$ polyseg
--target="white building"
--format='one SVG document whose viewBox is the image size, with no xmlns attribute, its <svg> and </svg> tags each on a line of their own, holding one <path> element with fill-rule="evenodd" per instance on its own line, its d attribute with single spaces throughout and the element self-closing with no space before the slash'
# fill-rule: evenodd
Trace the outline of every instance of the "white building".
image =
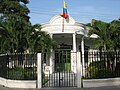
<svg viewBox="0 0 120 90">
<path fill-rule="evenodd" d="M 59 45 L 58 48 L 62 50 L 63 49 L 69 49 L 71 53 L 70 57 L 71 57 L 70 61 L 71 65 L 70 63 L 71 71 L 72 71 L 76 73 L 76 52 L 81 51 L 82 51 L 82 54 L 84 54 L 84 49 L 89 49 L 89 50 L 93 48 L 94 46 L 94 44 L 96 36 L 94 35 L 91 36 L 94 38 L 90 38 L 86 35 L 88 34 L 88 30 L 86 26 L 84 24 L 76 22 L 73 18 L 69 16 L 69 18 L 68 19 L 64 19 L 61 15 L 57 15 L 55 16 L 47 23 L 42 25 L 42 31 L 48 32 L 53 39 L 56 40 L 57 44 Z M 50 55 L 49 66 L 45 67 L 50 70 L 50 74 L 51 73 L 55 70 L 55 63 L 57 59 L 55 55 L 55 51 L 51 50 L 52 52 L 51 57 Z M 84 58 L 84 55 L 83 56 Z M 84 66 L 84 63 L 83 64 Z"/>
</svg>

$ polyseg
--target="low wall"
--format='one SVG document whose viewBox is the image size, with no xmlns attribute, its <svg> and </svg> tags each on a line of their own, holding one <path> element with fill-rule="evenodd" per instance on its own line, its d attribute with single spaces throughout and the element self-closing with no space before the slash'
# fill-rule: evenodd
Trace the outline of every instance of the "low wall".
<svg viewBox="0 0 120 90">
<path fill-rule="evenodd" d="M 120 86 L 120 78 L 109 78 L 107 79 L 93 79 L 87 80 L 83 80 L 83 86 L 84 88 L 89 87 L 98 87 L 111 86 Z"/>
<path fill-rule="evenodd" d="M 110 78 L 108 79 L 95 79 L 83 80 L 83 88 L 90 87 L 96 87 L 111 86 L 120 86 L 120 78 Z M 2 85 L 6 87 L 15 88 L 36 88 L 36 80 L 30 81 L 32 80 L 25 80 L 27 81 L 23 80 L 11 80 L 3 78 L 0 77 L 0 85 Z"/>
<path fill-rule="evenodd" d="M 27 81 L 23 80 L 11 80 L 3 78 L 0 77 L 0 84 L 6 87 L 15 88 L 36 88 L 36 80 L 30 81 L 32 80 L 25 80 Z"/>
</svg>

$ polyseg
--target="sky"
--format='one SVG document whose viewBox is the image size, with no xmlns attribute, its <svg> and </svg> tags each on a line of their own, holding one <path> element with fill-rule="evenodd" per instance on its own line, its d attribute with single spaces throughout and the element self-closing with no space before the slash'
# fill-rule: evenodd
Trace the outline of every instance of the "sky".
<svg viewBox="0 0 120 90">
<path fill-rule="evenodd" d="M 113 20 L 120 18 L 120 0 L 66 0 L 67 3 L 67 7 L 68 15 L 75 19 L 77 23 L 78 22 L 83 23 L 83 24 L 90 23 L 92 19 L 101 20 L 105 22 L 111 22 Z M 63 9 L 63 0 L 30 0 L 29 4 L 27 5 L 30 10 L 30 15 L 29 13 L 31 23 L 34 24 L 41 24 L 48 23 L 53 16 L 60 14 L 64 11 L 62 11 Z"/>
</svg>

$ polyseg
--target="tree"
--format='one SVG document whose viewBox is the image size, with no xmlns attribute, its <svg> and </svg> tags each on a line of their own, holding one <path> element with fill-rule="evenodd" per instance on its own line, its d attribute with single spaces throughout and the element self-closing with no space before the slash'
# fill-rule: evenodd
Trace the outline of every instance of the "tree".
<svg viewBox="0 0 120 90">
<path fill-rule="evenodd" d="M 0 13 L 5 14 L 12 14 L 21 15 L 25 16 L 26 14 L 26 17 L 29 12 L 29 10 L 26 6 L 27 3 L 28 5 L 29 1 L 30 0 L 0 0 L 0 5 L 1 3 L 0 8 Z"/>
<path fill-rule="evenodd" d="M 28 34 L 29 33 L 25 33 L 28 35 L 26 35 L 27 37 L 26 38 L 28 39 L 26 39 L 28 43 L 29 49 L 29 51 L 40 52 L 50 52 L 51 48 L 53 48 L 53 50 L 56 46 L 56 42 L 51 38 L 49 34 L 43 31 L 41 31 L 41 25 L 37 24 L 32 26 L 32 31 L 31 29 L 32 32 Z"/>
<path fill-rule="evenodd" d="M 99 48 L 103 50 L 112 50 L 113 48 L 113 42 L 111 40 L 110 35 L 111 31 L 110 33 L 110 27 L 109 29 L 110 25 L 111 24 L 98 20 L 94 20 L 93 18 L 91 25 L 89 23 L 90 30 L 89 31 L 89 35 L 95 34 L 99 36 L 98 37 L 96 44 L 96 48 Z"/>
<path fill-rule="evenodd" d="M 119 20 L 114 20 L 111 22 L 110 23 L 110 27 L 111 35 L 110 33 L 111 39 L 113 42 L 113 47 L 115 51 L 120 49 L 120 20 L 118 19 Z"/>
<path fill-rule="evenodd" d="M 35 52 L 44 51 L 49 52 L 51 48 L 55 45 L 54 42 L 46 32 L 41 31 L 41 26 L 39 25 L 34 25 L 32 26 L 29 20 L 29 18 L 28 13 L 30 12 L 26 5 L 29 1 L 27 0 L 0 0 L 0 5 L 1 3 L 0 10 L 1 15 L 0 20 L 0 27 L 3 29 L 0 29 L 0 31 L 3 33 L 0 33 L 1 37 L 0 38 L 1 42 L 0 43 L 1 49 L 0 47 L 0 52 L 4 53 L 9 52 L 13 53 L 14 52 L 22 52 L 26 51 L 33 52 L 33 51 Z"/>
<path fill-rule="evenodd" d="M 2 27 L 3 28 L 2 33 L 1 48 L 1 52 L 5 52 L 10 51 L 8 52 L 13 52 L 18 51 L 16 52 L 22 51 L 22 52 L 25 50 L 21 50 L 23 49 L 18 47 L 22 44 L 19 43 L 22 41 L 23 37 L 22 38 L 24 30 L 27 30 L 25 29 L 31 25 L 27 25 L 30 24 L 29 19 L 29 15 L 28 17 L 29 10 L 26 6 L 26 5 L 28 2 L 28 0 L 0 0 L 1 5 L 0 8 L 1 17 L 0 18 L 0 27 Z M 21 2 L 23 3 L 20 3 Z"/>
<path fill-rule="evenodd" d="M 114 71 L 116 68 L 117 59 L 117 55 L 115 54 L 119 53 L 116 51 L 120 50 L 120 19 L 116 20 L 112 20 L 114 21 L 110 22 L 110 28 L 111 34 L 110 32 L 111 39 L 113 42 L 113 46 L 114 50 L 113 57 L 114 59 L 112 61 L 113 65 L 111 67 Z"/>
<path fill-rule="evenodd" d="M 90 28 L 89 35 L 95 34 L 99 36 L 98 40 L 97 41 L 96 46 L 97 48 L 101 48 L 103 50 L 114 50 L 115 51 L 120 49 L 120 20 L 119 19 L 117 20 L 113 20 L 112 22 L 108 23 L 102 21 L 96 20 L 93 19 L 91 24 L 87 24 L 88 27 Z"/>
<path fill-rule="evenodd" d="M 110 50 L 114 51 L 113 52 L 109 52 L 109 57 L 111 57 L 111 60 L 109 60 L 107 59 L 108 55 L 106 51 L 106 53 L 105 62 L 106 60 L 106 66 L 107 68 L 109 64 L 109 68 L 115 70 L 116 66 L 116 53 L 112 53 L 115 52 L 115 51 L 120 49 L 120 20 L 113 20 L 112 22 L 108 23 L 97 20 L 92 20 L 92 24 L 90 25 L 89 23 L 88 25 L 90 28 L 89 35 L 95 34 L 99 36 L 97 40 L 96 47 L 98 48 L 107 51 L 105 50 L 109 51 L 108 50 L 112 51 Z M 112 65 L 110 64 L 113 63 Z M 113 54 L 110 54 L 111 53 Z"/>
</svg>

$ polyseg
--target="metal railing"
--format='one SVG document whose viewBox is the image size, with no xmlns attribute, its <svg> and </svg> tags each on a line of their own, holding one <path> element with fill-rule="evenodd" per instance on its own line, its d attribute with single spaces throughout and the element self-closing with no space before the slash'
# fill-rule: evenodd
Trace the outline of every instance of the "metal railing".
<svg viewBox="0 0 120 90">
<path fill-rule="evenodd" d="M 84 59 L 85 65 L 82 64 L 82 74 L 83 78 L 87 78 L 91 79 L 92 77 L 92 79 L 101 78 L 109 78 L 120 77 L 120 51 L 115 51 L 117 52 L 113 51 L 85 51 L 83 56 L 82 54 L 82 63 L 83 61 L 83 57 Z"/>
<path fill-rule="evenodd" d="M 37 55 L 34 53 L 30 54 L 20 53 L 15 53 L 11 54 L 4 54 L 0 55 L 0 77 L 3 77 L 8 79 L 17 80 L 36 80 L 37 76 L 37 62 L 36 64 L 37 60 Z"/>
<path fill-rule="evenodd" d="M 42 82 L 42 86 L 45 87 L 75 87 L 77 86 L 76 81 L 76 74 L 73 70 L 73 66 L 71 66 L 71 61 L 72 57 L 71 59 L 72 54 L 75 54 L 75 52 L 71 52 L 71 50 L 67 49 L 59 49 L 61 50 L 56 50 L 54 53 L 54 59 L 52 59 L 52 60 L 54 64 L 46 66 L 45 67 L 46 67 L 44 71 L 44 69 L 43 67 Z M 48 59 L 46 63 L 50 62 L 48 61 Z M 51 70 L 52 69 L 54 70 Z"/>
<path fill-rule="evenodd" d="M 48 74 L 42 75 L 44 76 L 42 80 L 43 87 L 76 87 L 76 74 L 75 73 L 71 71 L 66 71 L 68 72 L 64 71 L 60 71 L 56 72 L 53 72 L 51 75 L 50 72 Z"/>
</svg>

